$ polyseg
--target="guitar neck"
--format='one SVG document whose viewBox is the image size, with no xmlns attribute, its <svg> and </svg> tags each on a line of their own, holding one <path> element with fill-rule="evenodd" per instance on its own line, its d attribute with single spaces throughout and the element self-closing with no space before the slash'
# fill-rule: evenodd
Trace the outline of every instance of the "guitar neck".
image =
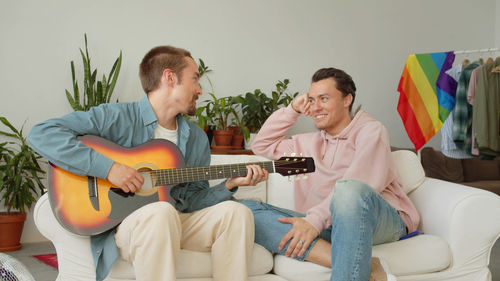
<svg viewBox="0 0 500 281">
<path fill-rule="evenodd" d="M 266 161 L 264 162 L 257 162 L 241 164 L 236 164 L 218 165 L 202 167 L 194 167 L 156 170 L 150 172 L 155 186 L 170 185 L 174 185 L 184 183 L 208 180 L 246 176 L 247 174 L 247 165 L 259 165 L 270 173 L 275 173 L 274 161 Z"/>
</svg>

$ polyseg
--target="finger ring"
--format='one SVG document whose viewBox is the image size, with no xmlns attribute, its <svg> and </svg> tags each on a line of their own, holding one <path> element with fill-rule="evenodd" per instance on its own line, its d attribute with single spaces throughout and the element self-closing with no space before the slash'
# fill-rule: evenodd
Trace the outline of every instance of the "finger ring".
<svg viewBox="0 0 500 281">
<path fill-rule="evenodd" d="M 304 242 L 305 241 L 299 240 L 298 243 L 300 245 L 302 245 Z"/>
<path fill-rule="evenodd" d="M 256 178 L 252 178 L 252 181 L 255 182 L 258 180 Z"/>
</svg>

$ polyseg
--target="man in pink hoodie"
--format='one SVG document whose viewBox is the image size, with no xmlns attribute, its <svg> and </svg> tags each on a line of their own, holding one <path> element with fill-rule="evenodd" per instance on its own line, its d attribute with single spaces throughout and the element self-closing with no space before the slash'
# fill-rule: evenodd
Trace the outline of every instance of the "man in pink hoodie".
<svg viewBox="0 0 500 281">
<path fill-rule="evenodd" d="M 373 245 L 395 241 L 416 230 L 419 223 L 418 212 L 403 190 L 391 153 L 388 134 L 384 126 L 363 110 L 351 115 L 356 88 L 352 78 L 342 70 L 331 68 L 317 70 L 313 76 L 309 92 L 298 97 L 288 106 L 273 113 L 265 123 L 252 144 L 253 153 L 273 159 L 294 153 L 314 158 L 316 171 L 303 180 L 295 181 L 295 211 L 287 210 L 256 201 L 242 201 L 253 211 L 256 226 L 255 240 L 272 252 L 332 267 L 331 280 L 368 280 L 370 275 L 370 263 Z M 319 131 L 297 135 L 285 139 L 288 130 L 302 113 L 309 116 L 314 120 Z"/>
</svg>

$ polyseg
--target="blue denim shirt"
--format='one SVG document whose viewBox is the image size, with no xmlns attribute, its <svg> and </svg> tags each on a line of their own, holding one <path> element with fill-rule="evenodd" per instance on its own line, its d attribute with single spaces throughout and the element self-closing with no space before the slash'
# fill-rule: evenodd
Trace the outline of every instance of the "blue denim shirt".
<svg viewBox="0 0 500 281">
<path fill-rule="evenodd" d="M 28 141 L 31 147 L 51 162 L 61 168 L 82 176 L 89 175 L 105 179 L 113 163 L 111 159 L 99 153 L 76 140 L 76 136 L 89 134 L 99 136 L 125 147 L 134 147 L 154 138 L 154 130 L 158 125 L 158 120 L 147 97 L 137 102 L 104 104 L 91 108 L 88 112 L 76 111 L 59 118 L 50 119 L 34 126 L 28 137 Z M 190 212 L 201 209 L 232 198 L 237 189 L 228 192 L 223 183 L 210 188 L 207 181 L 200 181 L 174 187 L 171 191 L 171 197 L 176 200 L 176 209 L 182 212 Z M 177 119 L 178 127 L 178 146 L 184 157 L 186 167 L 210 166 L 210 148 L 206 135 L 198 126 L 178 115 Z M 104 233 L 91 237 L 91 249 L 93 254 L 96 271 L 96 280 L 103 280 L 108 274 L 113 265 L 120 256 L 114 238 L 115 228 Z"/>
</svg>

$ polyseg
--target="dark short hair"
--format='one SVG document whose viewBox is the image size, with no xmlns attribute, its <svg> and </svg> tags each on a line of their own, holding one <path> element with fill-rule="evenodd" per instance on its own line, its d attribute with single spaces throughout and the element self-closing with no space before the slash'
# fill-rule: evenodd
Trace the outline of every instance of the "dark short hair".
<svg viewBox="0 0 500 281">
<path fill-rule="evenodd" d="M 342 93 L 344 97 L 350 94 L 352 95 L 352 101 L 349 110 L 351 111 L 355 99 L 356 93 L 356 87 L 353 81 L 351 76 L 342 70 L 334 68 L 323 68 L 316 71 L 312 77 L 312 83 L 320 81 L 325 79 L 332 78 L 336 81 L 336 88 Z"/>
<path fill-rule="evenodd" d="M 140 65 L 139 74 L 142 86 L 145 92 L 148 93 L 158 88 L 161 77 L 165 69 L 171 69 L 179 78 L 179 83 L 182 79 L 182 71 L 187 65 L 186 57 L 192 58 L 190 52 L 184 49 L 178 48 L 171 46 L 159 46 L 150 50 L 144 57 Z"/>
</svg>

